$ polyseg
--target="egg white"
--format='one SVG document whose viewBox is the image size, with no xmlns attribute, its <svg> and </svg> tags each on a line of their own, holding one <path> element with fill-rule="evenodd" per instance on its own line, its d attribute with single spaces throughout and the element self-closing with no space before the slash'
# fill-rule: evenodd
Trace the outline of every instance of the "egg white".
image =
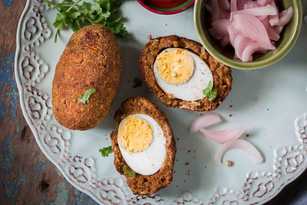
<svg viewBox="0 0 307 205">
<path fill-rule="evenodd" d="M 166 157 L 166 140 L 162 129 L 158 123 L 153 118 L 148 115 L 142 114 L 135 114 L 133 116 L 144 120 L 149 123 L 153 131 L 153 138 L 152 142 L 148 148 L 142 152 L 132 153 L 128 152 L 125 148 L 120 137 L 118 137 L 118 142 L 120 151 L 124 159 L 127 164 L 133 171 L 137 173 L 145 176 L 152 175 L 158 171 L 159 171 L 163 164 Z M 121 122 L 120 124 L 119 126 L 121 126 Z"/>
<path fill-rule="evenodd" d="M 161 78 L 158 70 L 157 61 L 155 61 L 153 70 L 154 68 L 154 73 L 156 80 L 157 83 L 164 92 L 170 94 L 176 98 L 179 99 L 187 101 L 194 101 L 199 100 L 204 98 L 203 91 L 209 84 L 210 81 L 214 82 L 213 81 L 213 75 L 206 62 L 202 60 L 199 56 L 194 53 L 190 51 L 186 50 L 192 57 L 194 62 L 194 71 L 193 75 L 190 80 L 185 83 L 177 85 L 173 85 L 169 84 L 166 82 Z M 165 52 L 176 50 L 176 48 L 170 48 L 163 50 L 159 55 Z"/>
</svg>

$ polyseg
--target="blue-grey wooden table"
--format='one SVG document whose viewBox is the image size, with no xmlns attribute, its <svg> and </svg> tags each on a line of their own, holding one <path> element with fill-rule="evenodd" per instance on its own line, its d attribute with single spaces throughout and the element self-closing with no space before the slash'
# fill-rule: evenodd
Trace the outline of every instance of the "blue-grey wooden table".
<svg viewBox="0 0 307 205">
<path fill-rule="evenodd" d="M 92 205 L 97 204 L 86 195 L 76 190 L 67 182 L 63 178 L 52 164 L 47 160 L 39 149 L 22 115 L 19 103 L 19 99 L 14 78 L 13 63 L 14 65 L 15 39 L 17 24 L 20 15 L 23 9 L 26 0 L 0 0 L 0 205 L 41 205 L 45 204 L 52 205 Z M 307 171 L 292 184 L 291 184 L 274 199 L 267 204 L 274 205 L 307 205 Z"/>
</svg>

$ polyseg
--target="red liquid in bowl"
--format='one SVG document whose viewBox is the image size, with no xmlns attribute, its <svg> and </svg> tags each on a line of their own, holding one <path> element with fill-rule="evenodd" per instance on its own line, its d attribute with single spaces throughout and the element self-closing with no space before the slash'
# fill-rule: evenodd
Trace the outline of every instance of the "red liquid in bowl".
<svg viewBox="0 0 307 205">
<path fill-rule="evenodd" d="M 187 1 L 188 0 L 144 0 L 143 2 L 146 4 L 150 4 L 156 7 L 163 8 L 173 8 Z"/>
</svg>

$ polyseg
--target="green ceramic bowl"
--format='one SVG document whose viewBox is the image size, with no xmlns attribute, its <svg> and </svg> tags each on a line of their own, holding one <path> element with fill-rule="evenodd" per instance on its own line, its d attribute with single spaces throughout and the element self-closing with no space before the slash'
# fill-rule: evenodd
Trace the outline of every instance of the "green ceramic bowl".
<svg viewBox="0 0 307 205">
<path fill-rule="evenodd" d="M 232 50 L 223 50 L 218 44 L 209 34 L 207 29 L 209 28 L 207 20 L 207 11 L 205 11 L 204 5 L 208 0 L 196 0 L 194 12 L 194 19 L 196 30 L 203 45 L 209 53 L 221 62 L 226 65 L 233 68 L 244 70 L 251 70 L 263 68 L 267 67 L 279 61 L 287 55 L 295 44 L 300 33 L 303 17 L 303 6 L 300 0 L 282 0 L 283 6 L 284 8 L 288 8 L 289 6 L 293 6 L 294 11 L 294 15 L 292 21 L 285 27 L 280 40 L 277 42 L 277 50 L 266 53 L 266 54 L 255 57 L 253 61 L 248 63 L 237 60 L 233 58 L 234 54 Z"/>
</svg>

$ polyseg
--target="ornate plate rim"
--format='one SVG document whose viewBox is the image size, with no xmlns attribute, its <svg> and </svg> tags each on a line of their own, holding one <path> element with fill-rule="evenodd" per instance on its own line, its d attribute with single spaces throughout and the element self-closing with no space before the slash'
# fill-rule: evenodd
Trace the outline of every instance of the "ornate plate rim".
<svg viewBox="0 0 307 205">
<path fill-rule="evenodd" d="M 19 74 L 18 67 L 18 61 L 20 50 L 21 43 L 20 42 L 20 38 L 22 27 L 22 23 L 24 19 L 25 16 L 29 10 L 31 1 L 34 1 L 32 0 L 27 0 L 24 8 L 18 22 L 16 34 L 16 48 L 14 62 L 14 68 L 15 80 L 16 82 L 19 95 L 20 104 L 23 115 L 26 121 L 32 132 L 36 142 L 38 145 L 40 149 L 48 160 L 57 168 L 65 179 L 75 188 L 91 197 L 96 203 L 101 204 L 103 203 L 96 198 L 93 194 L 88 191 L 83 189 L 76 184 L 76 183 L 69 179 L 69 178 L 59 164 L 57 164 L 45 150 L 41 144 L 38 139 L 38 134 L 28 115 L 24 104 L 23 95 L 23 89 Z"/>
<path fill-rule="evenodd" d="M 99 204 L 108 203 L 108 201 L 102 201 L 97 198 L 94 194 L 78 185 L 78 184 L 69 178 L 62 167 L 49 155 L 42 145 L 38 139 L 39 135 L 35 127 L 30 118 L 25 105 L 24 94 L 24 87 L 23 87 L 19 69 L 18 61 L 20 56 L 21 44 L 21 40 L 22 24 L 25 19 L 26 14 L 29 12 L 30 5 L 35 0 L 27 0 L 24 8 L 19 20 L 16 35 L 16 47 L 14 65 L 14 70 L 15 78 L 18 90 L 20 103 L 22 112 L 26 121 L 30 128 L 34 136 L 36 142 L 41 150 L 50 162 L 55 165 L 55 166 L 69 183 L 78 190 L 90 196 L 93 200 Z M 253 201 L 254 204 L 264 204 L 272 199 L 282 191 L 287 185 L 291 183 L 301 175 L 305 171 L 307 167 L 307 163 L 305 161 L 304 167 L 299 169 L 299 171 L 293 176 L 276 188 L 274 188 L 274 192 L 269 195 L 270 196 L 265 195 L 265 197 L 261 198 L 257 201 Z M 306 135 L 306 133 L 301 133 L 303 136 L 297 136 L 299 144 L 292 145 L 294 146 L 301 146 L 304 153 L 303 157 L 307 158 L 306 150 L 307 138 L 305 142 L 305 137 L 302 137 Z M 226 190 L 225 194 L 219 194 L 219 190 L 214 194 L 208 204 L 214 204 L 218 197 L 222 197 L 226 194 L 233 194 L 232 190 Z M 178 198 L 175 202 L 183 201 L 184 202 L 194 202 L 188 198 L 192 197 L 188 194 Z M 307 114 L 304 114 L 300 117 L 307 122 Z M 130 200 L 137 197 L 132 195 L 129 201 L 128 199 L 124 203 L 130 204 Z M 204 202 L 200 202 L 196 203 L 197 200 L 193 203 L 198 204 L 204 204 Z M 156 202 L 160 203 L 158 199 L 149 202 Z M 295 127 L 296 125 L 300 119 L 298 118 L 295 123 Z M 302 129 L 305 129 L 305 123 L 304 126 Z M 36 1 L 40 3 L 40 1 L 36 0 Z M 290 144 L 289 147 L 293 147 Z M 300 133 L 296 133 L 297 135 Z M 247 202 L 243 202 L 243 204 Z"/>
</svg>

